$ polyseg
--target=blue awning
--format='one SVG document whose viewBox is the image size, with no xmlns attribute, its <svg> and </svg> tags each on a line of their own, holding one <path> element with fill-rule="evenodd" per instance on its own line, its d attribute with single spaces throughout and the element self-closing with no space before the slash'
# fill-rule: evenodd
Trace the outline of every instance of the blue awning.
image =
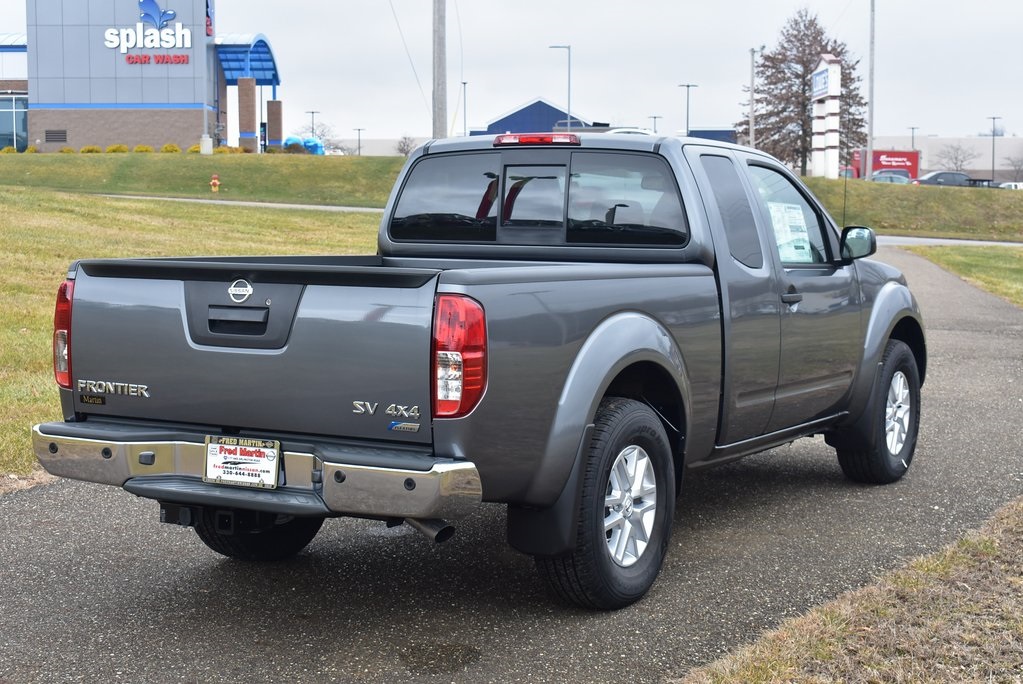
<svg viewBox="0 0 1023 684">
<path fill-rule="evenodd" d="M 0 33 L 0 52 L 10 52 L 23 53 L 27 52 L 27 34 L 23 33 Z"/>
<path fill-rule="evenodd" d="M 238 79 L 244 77 L 254 78 L 257 86 L 276 86 L 280 84 L 280 77 L 271 47 L 266 37 L 261 34 L 223 34 L 215 36 L 215 44 L 218 57 L 223 69 L 226 85 L 237 85 Z"/>
</svg>

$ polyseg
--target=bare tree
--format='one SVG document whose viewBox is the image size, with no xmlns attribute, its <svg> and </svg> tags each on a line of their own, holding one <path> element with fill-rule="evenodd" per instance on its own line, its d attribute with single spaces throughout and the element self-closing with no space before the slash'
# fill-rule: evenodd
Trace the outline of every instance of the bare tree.
<svg viewBox="0 0 1023 684">
<path fill-rule="evenodd" d="M 1023 178 L 1023 155 L 1012 155 L 1004 158 L 1013 172 L 1013 181 L 1018 182 Z"/>
<path fill-rule="evenodd" d="M 860 78 L 856 73 L 859 61 L 852 58 L 845 44 L 828 37 L 815 16 L 805 9 L 801 9 L 783 27 L 777 48 L 762 53 L 756 66 L 757 88 L 755 104 L 757 147 L 796 167 L 805 175 L 812 146 L 812 94 L 811 77 L 823 53 L 832 54 L 842 61 L 842 96 L 840 116 L 843 139 L 841 144 L 843 157 L 847 156 L 848 150 L 865 145 L 865 102 L 860 92 Z M 749 138 L 748 119 L 735 124 L 741 137 Z"/>
<path fill-rule="evenodd" d="M 411 152 L 415 149 L 417 145 L 415 140 L 412 136 L 405 135 L 399 139 L 395 147 L 396 152 L 397 152 L 403 156 L 408 157 Z"/>
<path fill-rule="evenodd" d="M 957 143 L 944 146 L 936 155 L 936 159 L 942 169 L 951 171 L 964 172 L 968 166 L 981 155 Z"/>
</svg>

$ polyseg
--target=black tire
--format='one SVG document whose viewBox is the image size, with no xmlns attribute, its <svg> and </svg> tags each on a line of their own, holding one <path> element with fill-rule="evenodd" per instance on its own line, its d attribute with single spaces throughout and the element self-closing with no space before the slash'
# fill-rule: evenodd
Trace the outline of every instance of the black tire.
<svg viewBox="0 0 1023 684">
<path fill-rule="evenodd" d="M 595 426 L 583 477 L 574 551 L 564 556 L 534 558 L 539 574 L 562 600 L 586 608 L 609 610 L 628 606 L 644 596 L 658 576 L 670 539 L 675 499 L 675 483 L 671 451 L 663 425 L 652 409 L 634 399 L 606 398 L 600 404 L 595 419 Z M 629 493 L 621 492 L 622 502 L 609 507 L 613 482 L 621 483 L 624 479 L 636 483 Z M 626 473 L 630 464 L 642 463 L 643 472 L 633 478 Z M 612 481 L 612 469 L 621 458 L 620 469 Z M 606 520 L 616 526 L 605 532 Z M 651 477 L 654 490 L 650 496 Z"/>
<path fill-rule="evenodd" d="M 836 448 L 839 463 L 846 477 L 856 482 L 872 484 L 887 484 L 899 480 L 908 470 L 914 455 L 920 419 L 920 380 L 915 357 L 907 344 L 897 340 L 888 340 L 866 415 L 859 433 L 838 434 L 832 442 Z"/>
<path fill-rule="evenodd" d="M 246 561 L 276 561 L 290 558 L 298 553 L 310 543 L 320 529 L 324 517 L 297 517 L 285 515 L 266 514 L 249 511 L 232 511 L 240 523 L 232 533 L 218 531 L 216 515 L 221 512 L 214 509 L 205 508 L 196 523 L 195 530 L 200 539 L 212 550 L 225 556 Z"/>
</svg>

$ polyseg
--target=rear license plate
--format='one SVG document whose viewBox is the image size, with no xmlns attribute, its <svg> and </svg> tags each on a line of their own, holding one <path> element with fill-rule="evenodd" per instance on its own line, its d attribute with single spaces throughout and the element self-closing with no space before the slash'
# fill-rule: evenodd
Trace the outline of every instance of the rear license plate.
<svg viewBox="0 0 1023 684">
<path fill-rule="evenodd" d="M 204 482 L 267 489 L 276 489 L 280 468 L 280 445 L 278 441 L 254 438 L 207 436 L 205 441 L 206 447 Z"/>
</svg>

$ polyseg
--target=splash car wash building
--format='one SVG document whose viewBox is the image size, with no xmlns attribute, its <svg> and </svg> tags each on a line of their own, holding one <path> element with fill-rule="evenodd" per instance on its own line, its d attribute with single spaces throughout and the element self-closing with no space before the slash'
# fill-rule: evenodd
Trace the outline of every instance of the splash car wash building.
<svg viewBox="0 0 1023 684">
<path fill-rule="evenodd" d="M 238 87 L 238 125 L 240 145 L 251 150 L 258 149 L 262 105 L 257 118 L 257 86 L 271 86 L 272 98 L 266 102 L 266 144 L 281 145 L 281 104 L 275 95 L 280 80 L 270 43 L 263 35 L 215 34 L 215 0 L 27 0 L 27 29 L 24 48 L 27 53 L 27 142 L 42 151 L 56 151 L 66 146 L 78 149 L 84 145 L 145 144 L 157 149 L 169 142 L 185 149 L 198 143 L 207 148 L 226 142 L 228 87 Z"/>
</svg>

